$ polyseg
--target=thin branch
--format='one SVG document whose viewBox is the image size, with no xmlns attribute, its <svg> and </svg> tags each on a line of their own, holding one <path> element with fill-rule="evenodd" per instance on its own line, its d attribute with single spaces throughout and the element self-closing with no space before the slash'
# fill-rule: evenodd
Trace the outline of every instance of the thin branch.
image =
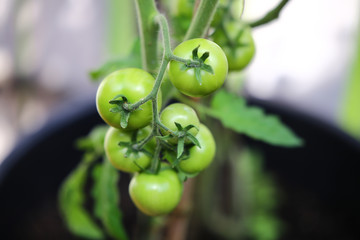
<svg viewBox="0 0 360 240">
<path fill-rule="evenodd" d="M 266 24 L 278 18 L 281 11 L 284 7 L 290 0 L 282 0 L 274 9 L 270 11 L 263 17 L 262 18 L 255 21 L 251 23 L 249 23 L 249 26 L 253 28 Z"/>
</svg>

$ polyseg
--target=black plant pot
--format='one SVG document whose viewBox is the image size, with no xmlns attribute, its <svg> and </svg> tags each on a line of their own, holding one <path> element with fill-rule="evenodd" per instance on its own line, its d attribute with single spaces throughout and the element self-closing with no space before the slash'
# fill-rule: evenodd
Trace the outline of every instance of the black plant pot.
<svg viewBox="0 0 360 240">
<path fill-rule="evenodd" d="M 287 226 L 282 239 L 292 240 L 315 239 L 360 239 L 360 234 L 357 229 L 360 224 L 358 217 L 360 211 L 359 207 L 360 197 L 358 190 L 360 182 L 360 144 L 337 129 L 307 116 L 286 109 L 282 109 L 256 101 L 252 104 L 262 105 L 267 112 L 276 114 L 300 136 L 305 140 L 306 146 L 302 148 L 292 149 L 274 147 L 246 138 L 246 142 L 262 150 L 265 156 L 267 169 L 274 173 L 284 194 L 280 211 L 280 216 Z M 58 211 L 57 195 L 60 184 L 79 161 L 82 153 L 74 149 L 74 140 L 87 134 L 92 127 L 102 122 L 98 116 L 94 104 L 80 104 L 76 107 L 72 106 L 71 112 L 63 112 L 54 118 L 50 123 L 37 133 L 24 139 L 4 161 L 0 168 L 0 239 L 77 239 L 67 231 Z M 132 215 L 125 213 L 125 220 L 129 226 L 134 221 Z M 128 176 L 120 179 L 126 191 Z M 128 199 L 125 193 L 121 200 L 128 205 Z"/>
</svg>

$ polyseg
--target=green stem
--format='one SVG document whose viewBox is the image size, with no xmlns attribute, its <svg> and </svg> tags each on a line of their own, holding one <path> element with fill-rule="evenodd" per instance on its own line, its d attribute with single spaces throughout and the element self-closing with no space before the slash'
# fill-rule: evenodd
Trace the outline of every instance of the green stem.
<svg viewBox="0 0 360 240">
<path fill-rule="evenodd" d="M 282 0 L 274 9 L 268 12 L 265 16 L 260 19 L 253 22 L 248 25 L 253 28 L 254 28 L 268 23 L 278 18 L 280 13 L 283 8 L 290 0 Z"/>
<path fill-rule="evenodd" d="M 169 55 L 171 55 L 172 54 L 170 37 L 168 24 L 166 19 L 164 15 L 160 14 L 156 17 L 157 22 L 159 23 L 162 34 L 163 39 L 164 51 L 164 58 L 168 60 L 169 60 Z"/>
<path fill-rule="evenodd" d="M 164 54 L 160 67 L 159 71 L 156 78 L 154 86 L 152 90 L 146 97 L 135 103 L 124 106 L 126 110 L 127 110 L 131 111 L 136 109 L 148 101 L 153 99 L 157 100 L 157 95 L 159 91 L 165 72 L 168 64 L 170 60 L 170 55 L 171 57 L 172 53 L 170 45 L 170 41 L 168 25 L 166 19 L 163 15 L 159 14 L 153 18 L 160 26 L 162 32 L 164 49 Z M 156 59 L 156 57 L 153 58 Z"/>
<path fill-rule="evenodd" d="M 134 145 L 133 148 L 138 150 L 142 149 L 144 145 L 150 141 L 154 136 L 155 134 L 154 135 L 153 130 L 149 135 L 140 142 Z"/>
<path fill-rule="evenodd" d="M 126 105 L 123 107 L 127 108 L 125 109 L 131 111 L 136 109 L 142 105 L 143 104 L 150 100 L 156 99 L 157 102 L 157 95 L 159 91 L 163 77 L 165 73 L 169 60 L 163 58 L 159 71 L 159 72 L 156 78 L 154 86 L 151 92 L 144 98 L 137 102 L 133 104 Z"/>
<path fill-rule="evenodd" d="M 156 146 L 153 158 L 151 162 L 151 172 L 156 173 L 157 173 L 159 168 L 160 162 L 161 144 L 160 139 L 157 138 L 156 141 Z M 157 122 L 159 118 L 157 107 L 157 100 L 156 98 L 152 100 L 153 114 L 153 134 L 160 135 L 158 127 Z"/>
<path fill-rule="evenodd" d="M 157 122 L 156 122 L 158 126 L 164 129 L 165 131 L 170 133 L 171 135 L 176 136 L 176 132 L 175 132 L 168 128 L 162 123 L 160 122 L 162 121 L 157 120 Z"/>
<path fill-rule="evenodd" d="M 184 40 L 192 39 L 193 38 L 204 37 L 206 34 L 216 10 L 217 6 L 219 0 L 202 0 L 199 5 L 195 15 L 187 32 Z"/>
<path fill-rule="evenodd" d="M 158 67 L 157 58 L 157 47 L 158 25 L 154 19 L 158 12 L 154 0 L 136 0 L 136 8 L 137 12 L 139 29 L 141 44 L 142 58 L 142 62 L 143 68 L 147 71 L 152 74 L 156 73 L 157 65 Z"/>
</svg>

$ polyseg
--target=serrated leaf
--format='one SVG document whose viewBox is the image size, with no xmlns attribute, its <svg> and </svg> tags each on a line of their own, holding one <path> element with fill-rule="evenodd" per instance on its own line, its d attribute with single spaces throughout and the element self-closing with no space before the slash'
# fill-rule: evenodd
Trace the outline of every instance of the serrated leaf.
<svg viewBox="0 0 360 240">
<path fill-rule="evenodd" d="M 107 159 L 104 159 L 103 163 L 96 166 L 93 171 L 93 176 L 95 184 L 92 192 L 95 202 L 94 213 L 101 221 L 107 231 L 109 235 L 115 239 L 122 240 L 127 240 L 128 238 L 126 231 L 122 222 L 122 213 L 119 207 L 119 193 L 118 189 L 117 184 L 119 177 L 119 173 L 111 164 Z"/>
<path fill-rule="evenodd" d="M 266 115 L 262 109 L 258 107 L 251 107 L 246 105 L 245 99 L 229 93 L 224 90 L 222 90 L 215 95 L 212 101 L 211 106 L 213 111 L 212 115 L 220 120 L 224 126 L 237 132 L 245 134 L 255 139 L 261 140 L 273 145 L 288 147 L 296 147 L 302 145 L 303 141 L 290 130 L 286 125 L 281 122 L 277 116 L 273 115 Z"/>
<path fill-rule="evenodd" d="M 99 125 L 95 127 L 94 127 L 88 135 L 89 136 L 83 137 L 81 138 L 76 140 L 76 147 L 80 150 L 91 152 L 93 152 L 96 154 L 101 155 L 104 151 L 104 140 L 106 133 L 108 129 L 108 125 Z"/>
<path fill-rule="evenodd" d="M 92 219 L 90 214 L 86 210 L 83 205 L 85 201 L 84 187 L 87 176 L 88 170 L 90 165 L 88 159 L 87 154 L 83 158 L 88 160 L 81 162 L 76 169 L 68 176 L 62 185 L 59 192 L 59 203 L 61 211 L 67 226 L 70 231 L 75 235 L 86 238 L 91 239 L 104 239 L 105 237 L 103 233 L 99 227 Z"/>
<path fill-rule="evenodd" d="M 95 81 L 103 79 L 105 77 L 111 73 L 117 70 L 124 68 L 132 67 L 137 68 L 141 68 L 141 61 L 140 46 L 140 42 L 138 38 L 134 43 L 133 46 L 131 53 L 127 57 L 110 61 L 107 62 L 99 68 L 90 72 L 89 74 L 91 79 Z"/>
</svg>

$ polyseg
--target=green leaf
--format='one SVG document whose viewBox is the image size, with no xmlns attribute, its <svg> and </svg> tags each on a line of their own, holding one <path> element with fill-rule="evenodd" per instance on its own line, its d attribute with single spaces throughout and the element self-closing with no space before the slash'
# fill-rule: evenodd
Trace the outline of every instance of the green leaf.
<svg viewBox="0 0 360 240">
<path fill-rule="evenodd" d="M 229 93 L 224 90 L 222 90 L 215 95 L 212 101 L 212 116 L 217 118 L 222 122 L 224 126 L 237 132 L 245 134 L 255 139 L 261 140 L 273 145 L 288 147 L 296 147 L 302 145 L 302 140 L 293 133 L 286 125 L 281 122 L 277 116 L 273 115 L 266 115 L 262 109 L 258 107 L 251 107 L 246 105 L 245 99 Z"/>
<path fill-rule="evenodd" d="M 107 231 L 109 235 L 115 239 L 122 240 L 128 239 L 124 226 L 122 222 L 122 213 L 119 207 L 119 193 L 118 189 L 117 184 L 119 177 L 118 171 L 115 169 L 107 159 L 104 159 L 103 163 L 96 166 L 93 171 L 93 176 L 95 184 L 92 192 L 95 202 L 94 213 L 101 221 Z"/>
<path fill-rule="evenodd" d="M 95 81 L 101 80 L 102 79 L 111 73 L 117 70 L 124 68 L 132 67 L 137 68 L 141 68 L 141 61 L 140 46 L 140 42 L 138 38 L 134 43 L 133 46 L 131 53 L 127 57 L 106 62 L 106 63 L 99 68 L 91 71 L 89 74 L 91 79 Z"/>
<path fill-rule="evenodd" d="M 92 152 L 98 155 L 102 155 L 104 151 L 104 141 L 106 133 L 108 129 L 108 125 L 97 125 L 99 126 L 95 126 L 87 136 L 76 140 L 76 147 L 80 150 L 91 152 Z"/>
<path fill-rule="evenodd" d="M 75 235 L 86 238 L 91 239 L 104 239 L 105 237 L 101 230 L 92 219 L 90 214 L 86 210 L 83 205 L 85 201 L 84 187 L 87 176 L 88 171 L 90 164 L 87 159 L 93 157 L 88 154 L 84 156 L 84 161 L 78 165 L 78 166 L 66 179 L 62 185 L 60 189 L 59 196 L 59 203 L 61 211 L 67 226 L 70 231 Z"/>
</svg>

